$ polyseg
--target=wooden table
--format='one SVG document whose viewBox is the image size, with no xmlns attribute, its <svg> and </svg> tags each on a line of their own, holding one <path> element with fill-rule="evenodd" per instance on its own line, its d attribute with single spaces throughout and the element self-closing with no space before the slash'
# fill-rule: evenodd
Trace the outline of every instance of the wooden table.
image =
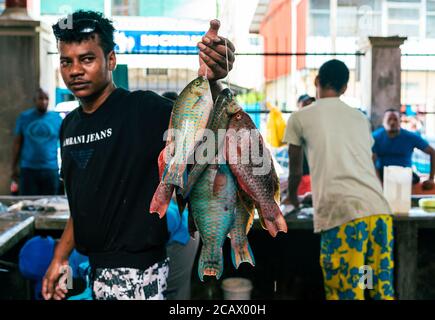
<svg viewBox="0 0 435 320">
<path fill-rule="evenodd" d="M 38 230 L 63 230 L 65 227 L 68 220 L 71 214 L 67 211 L 60 212 L 46 213 L 40 213 L 34 216 L 35 218 L 35 229 Z"/>
<path fill-rule="evenodd" d="M 405 300 L 416 298 L 417 286 L 418 232 L 421 229 L 435 229 L 435 213 L 427 213 L 419 208 L 413 208 L 408 215 L 394 215 L 396 253 L 395 266 L 397 270 L 396 289 L 398 298 Z M 35 230 L 63 230 L 69 217 L 69 212 L 56 212 L 52 213 L 47 213 L 21 214 L 15 219 L 10 215 L 3 217 L 0 214 L 0 256 L 20 241 L 21 239 Z M 287 214 L 286 219 L 289 230 L 300 230 L 313 231 L 313 221 L 311 216 L 304 216 L 293 214 Z M 254 225 L 255 228 L 262 228 L 257 221 Z"/>
<path fill-rule="evenodd" d="M 21 215 L 17 216 L 13 216 L 2 214 L 0 216 L 0 256 L 1 256 L 17 244 L 23 239 L 29 235 L 33 233 L 34 227 L 34 217 L 28 215 L 23 216 Z"/>
<path fill-rule="evenodd" d="M 396 291 L 398 299 L 403 300 L 412 300 L 416 299 L 417 289 L 417 272 L 418 250 L 418 231 L 422 229 L 435 229 L 435 213 L 428 213 L 417 207 L 411 209 L 410 213 L 406 215 L 394 215 L 395 242 L 396 250 L 395 266 L 396 270 Z M 288 214 L 286 219 L 289 230 L 313 230 L 313 221 L 311 216 L 299 216 L 295 214 Z M 257 227 L 261 228 L 258 222 Z"/>
<path fill-rule="evenodd" d="M 38 212 L 34 213 L 24 212 L 18 213 L 8 213 L 0 214 L 0 257 L 26 237 L 31 235 L 36 231 L 63 230 L 70 215 L 69 212 L 56 212 L 50 213 Z"/>
</svg>

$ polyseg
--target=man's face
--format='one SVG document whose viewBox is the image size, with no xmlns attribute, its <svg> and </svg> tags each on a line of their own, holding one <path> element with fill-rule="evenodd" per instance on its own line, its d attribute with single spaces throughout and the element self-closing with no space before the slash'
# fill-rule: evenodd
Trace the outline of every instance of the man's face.
<svg viewBox="0 0 435 320">
<path fill-rule="evenodd" d="M 116 67 L 116 59 L 113 51 L 106 57 L 99 43 L 99 37 L 96 33 L 93 38 L 85 40 L 80 43 L 75 42 L 69 43 L 60 41 L 58 45 L 60 56 L 60 69 L 62 77 L 67 87 L 78 98 L 85 98 L 93 96 L 104 89 L 112 80 L 111 72 Z"/>
<path fill-rule="evenodd" d="M 389 132 L 399 132 L 400 130 L 400 114 L 397 112 L 390 111 L 386 113 L 385 112 L 383 124 L 386 131 Z"/>
<path fill-rule="evenodd" d="M 49 102 L 49 98 L 47 94 L 43 92 L 38 92 L 35 98 L 35 105 L 38 111 L 39 111 L 42 113 L 48 112 L 47 111 Z"/>
</svg>

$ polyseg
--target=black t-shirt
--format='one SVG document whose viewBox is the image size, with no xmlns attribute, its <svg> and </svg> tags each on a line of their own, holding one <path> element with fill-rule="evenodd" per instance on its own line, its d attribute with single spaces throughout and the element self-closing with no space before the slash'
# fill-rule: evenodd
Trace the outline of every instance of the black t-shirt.
<svg viewBox="0 0 435 320">
<path fill-rule="evenodd" d="M 62 123 L 61 132 L 62 171 L 74 226 L 74 235 L 76 247 L 78 251 L 89 256 L 91 264 L 94 268 L 130 268 L 145 269 L 166 258 L 165 246 L 168 239 L 166 219 L 160 220 L 157 214 L 149 214 L 149 208 L 151 200 L 159 182 L 157 159 L 160 152 L 164 147 L 163 134 L 168 127 L 173 103 L 169 100 L 149 91 L 130 92 L 123 89 L 116 89 L 107 99 L 100 108 L 91 114 L 83 113 L 81 106 L 69 114 Z"/>
</svg>

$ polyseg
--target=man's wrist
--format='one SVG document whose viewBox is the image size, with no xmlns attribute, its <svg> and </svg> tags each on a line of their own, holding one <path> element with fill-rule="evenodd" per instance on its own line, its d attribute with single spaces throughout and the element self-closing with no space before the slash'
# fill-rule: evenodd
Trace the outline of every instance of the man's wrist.
<svg viewBox="0 0 435 320">
<path fill-rule="evenodd" d="M 69 260 L 69 256 L 69 255 L 71 255 L 63 250 L 58 249 L 60 248 L 56 248 L 54 253 L 53 260 L 53 261 L 61 263 Z M 59 244 L 58 245 L 59 247 Z"/>
</svg>

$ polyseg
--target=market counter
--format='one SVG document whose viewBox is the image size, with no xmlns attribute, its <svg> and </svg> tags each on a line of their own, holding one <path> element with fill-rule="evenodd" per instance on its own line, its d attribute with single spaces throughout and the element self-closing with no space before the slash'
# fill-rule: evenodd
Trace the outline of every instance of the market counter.
<svg viewBox="0 0 435 320">
<path fill-rule="evenodd" d="M 417 291 L 417 269 L 418 247 L 418 232 L 422 229 L 435 229 L 435 213 L 428 213 L 419 208 L 413 208 L 408 215 L 394 215 L 394 221 L 395 233 L 396 255 L 395 263 L 396 271 L 396 288 L 398 299 L 415 299 Z M 6 252 L 24 238 L 36 231 L 59 230 L 63 230 L 69 217 L 69 212 L 54 212 L 50 213 L 36 213 L 32 214 L 26 213 L 4 214 L 0 215 L 0 256 Z M 300 214 L 291 213 L 285 216 L 288 225 L 289 233 L 293 230 L 304 230 L 308 232 L 312 232 L 313 228 L 312 214 L 304 214 L 304 210 L 312 210 L 312 208 L 302 209 Z M 258 232 L 261 227 L 258 221 L 253 225 Z"/>
<path fill-rule="evenodd" d="M 17 244 L 23 239 L 33 233 L 34 227 L 34 217 L 27 215 L 22 216 L 10 215 L 0 215 L 0 257 L 5 253 L 12 248 Z"/>
</svg>

